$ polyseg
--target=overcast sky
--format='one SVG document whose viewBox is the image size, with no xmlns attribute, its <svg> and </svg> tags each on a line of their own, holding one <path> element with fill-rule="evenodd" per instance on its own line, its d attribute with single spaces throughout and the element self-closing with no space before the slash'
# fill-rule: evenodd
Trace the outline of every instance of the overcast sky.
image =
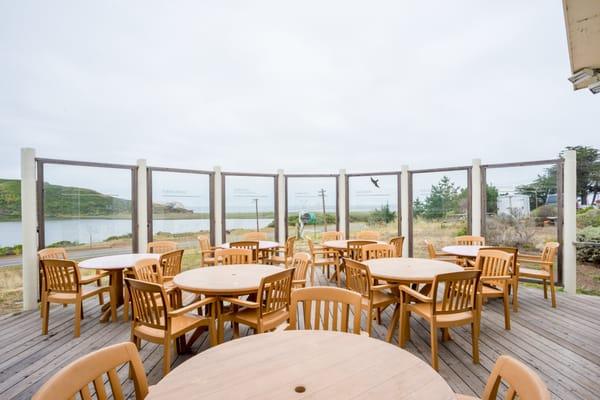
<svg viewBox="0 0 600 400">
<path fill-rule="evenodd" d="M 224 170 L 270 172 L 280 168 L 290 172 L 382 171 L 399 169 L 403 163 L 415 168 L 464 165 L 479 157 L 486 163 L 554 158 L 565 145 L 600 145 L 600 97 L 585 91 L 573 92 L 567 78 L 570 74 L 561 0 L 495 1 L 275 1 L 175 2 L 153 1 L 0 1 L 0 177 L 19 177 L 19 147 L 34 147 L 40 157 L 127 163 L 146 157 L 150 165 L 205 169 L 220 165 Z"/>
</svg>

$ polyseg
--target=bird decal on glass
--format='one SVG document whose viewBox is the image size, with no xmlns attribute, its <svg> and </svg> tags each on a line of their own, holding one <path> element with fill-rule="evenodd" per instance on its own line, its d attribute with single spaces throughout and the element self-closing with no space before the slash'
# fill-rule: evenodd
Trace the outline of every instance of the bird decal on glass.
<svg viewBox="0 0 600 400">
<path fill-rule="evenodd" d="M 375 179 L 372 177 L 370 178 L 371 182 L 375 187 L 380 188 L 379 183 L 378 185 L 379 179 Z"/>
</svg>

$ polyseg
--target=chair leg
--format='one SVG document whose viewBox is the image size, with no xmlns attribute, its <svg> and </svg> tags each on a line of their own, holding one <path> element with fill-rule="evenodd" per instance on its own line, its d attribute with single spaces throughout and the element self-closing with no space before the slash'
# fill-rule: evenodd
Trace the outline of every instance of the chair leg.
<svg viewBox="0 0 600 400">
<path fill-rule="evenodd" d="M 507 290 L 505 288 L 503 295 L 504 315 L 505 323 L 505 327 L 506 331 L 511 329 L 510 322 L 510 315 L 509 298 Z"/>
<path fill-rule="evenodd" d="M 311 267 L 311 275 L 310 279 L 311 283 L 311 286 L 314 286 L 315 269 L 315 268 L 314 264 L 312 264 Z"/>
<path fill-rule="evenodd" d="M 74 337 L 79 337 L 80 335 L 81 312 L 82 305 L 82 301 L 80 298 L 75 304 L 75 311 L 74 332 Z"/>
<path fill-rule="evenodd" d="M 171 346 L 172 344 L 171 339 L 169 335 L 165 335 L 165 338 L 163 344 L 164 351 L 163 360 L 163 377 L 165 376 L 169 373 L 170 369 L 171 359 L 170 361 L 171 355 Z"/>
<path fill-rule="evenodd" d="M 129 302 L 130 304 L 129 297 L 129 291 L 127 290 L 125 290 L 124 295 L 123 314 L 123 320 L 127 321 L 129 318 Z"/>
<path fill-rule="evenodd" d="M 439 370 L 438 357 L 437 329 L 436 328 L 432 321 L 430 325 L 431 343 L 431 360 L 432 368 L 436 370 L 437 371 Z"/>
<path fill-rule="evenodd" d="M 233 326 L 233 338 L 239 338 L 239 324 L 236 322 L 232 322 Z"/>
<path fill-rule="evenodd" d="M 381 325 L 381 310 L 382 309 L 378 308 L 376 310 L 376 319 L 378 324 Z"/>
<path fill-rule="evenodd" d="M 544 298 L 546 299 L 548 298 L 547 293 L 547 284 L 546 280 L 543 280 L 543 286 L 544 294 Z"/>
<path fill-rule="evenodd" d="M 473 362 L 475 363 L 479 363 L 479 328 L 480 330 L 479 321 L 475 319 L 471 325 L 472 343 L 472 354 Z"/>
<path fill-rule="evenodd" d="M 442 339 L 443 341 L 447 341 L 451 340 L 451 336 L 449 330 L 449 328 L 442 328 Z"/>
<path fill-rule="evenodd" d="M 99 293 L 98 294 L 99 304 L 102 305 L 104 304 L 104 297 L 102 292 L 101 292 Z M 102 286 L 102 282 L 101 279 L 99 279 L 96 281 L 97 287 L 101 287 Z"/>
<path fill-rule="evenodd" d="M 372 325 L 373 315 L 372 311 L 373 311 L 370 307 L 368 311 L 367 324 L 367 331 L 370 337 L 372 336 Z"/>
<path fill-rule="evenodd" d="M 48 331 L 49 317 L 49 303 L 45 300 L 44 300 L 42 308 L 43 312 L 42 319 L 42 335 L 47 335 Z"/>
<path fill-rule="evenodd" d="M 552 307 L 555 308 L 556 308 L 556 292 L 555 285 L 553 280 L 550 280 L 550 285 L 551 297 Z"/>
<path fill-rule="evenodd" d="M 518 293 L 519 283 L 518 279 L 515 279 L 515 281 L 513 285 L 512 284 L 513 290 L 513 294 L 512 292 L 513 298 L 512 297 L 513 310 L 514 312 L 518 312 L 519 305 L 518 302 Z"/>
</svg>

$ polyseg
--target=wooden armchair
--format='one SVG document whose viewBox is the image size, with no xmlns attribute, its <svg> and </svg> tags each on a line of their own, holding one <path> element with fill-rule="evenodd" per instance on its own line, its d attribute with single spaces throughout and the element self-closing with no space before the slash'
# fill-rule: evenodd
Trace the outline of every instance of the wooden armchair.
<svg viewBox="0 0 600 400">
<path fill-rule="evenodd" d="M 218 260 L 219 264 L 225 265 L 242 264 L 252 264 L 254 260 L 254 255 L 253 251 L 249 249 L 239 248 L 231 248 L 227 249 L 217 249 L 215 252 L 215 258 Z"/>
<path fill-rule="evenodd" d="M 546 243 L 542 252 L 540 255 L 533 255 L 521 254 L 519 257 L 519 263 L 518 278 L 537 279 L 543 281 L 544 294 L 544 298 L 547 299 L 547 289 L 548 283 L 550 287 L 552 307 L 556 308 L 556 294 L 554 270 L 554 260 L 558 251 L 559 243 L 555 242 Z M 538 268 L 540 269 L 523 267 L 523 265 L 540 267 Z"/>
<path fill-rule="evenodd" d="M 390 238 L 389 243 L 389 244 L 395 247 L 395 252 L 394 257 L 402 257 L 403 253 L 403 248 L 404 240 L 405 240 L 404 236 L 397 236 Z"/>
<path fill-rule="evenodd" d="M 509 288 L 513 278 L 511 275 L 510 269 L 513 262 L 513 255 L 504 251 L 493 249 L 480 249 L 475 262 L 475 269 L 481 271 L 480 284 L 478 291 L 482 301 L 486 301 L 489 298 L 502 298 L 504 307 L 505 329 L 510 330 Z"/>
<path fill-rule="evenodd" d="M 274 250 L 268 260 L 266 260 L 268 264 L 275 265 L 279 265 L 283 264 L 287 267 L 291 263 L 294 252 L 294 246 L 296 239 L 295 235 L 292 237 L 288 237 L 286 240 L 285 246 L 281 246 Z"/>
<path fill-rule="evenodd" d="M 207 327 L 211 347 L 216 344 L 216 339 L 214 326 L 215 304 L 215 298 L 208 297 L 202 300 L 195 301 L 183 307 L 175 309 L 170 306 L 167 300 L 167 295 L 162 285 L 128 278 L 125 281 L 133 303 L 133 319 L 131 327 L 131 340 L 139 350 L 142 339 L 153 343 L 162 344 L 164 348 L 163 367 L 163 376 L 167 375 L 170 370 L 171 358 L 171 348 L 173 341 L 177 341 L 177 348 L 180 353 L 187 351 L 189 346 L 186 342 L 185 334 L 201 327 Z M 204 306 L 211 306 L 211 311 L 208 316 L 200 316 L 187 313 L 195 311 Z"/>
<path fill-rule="evenodd" d="M 267 234 L 264 232 L 255 231 L 257 232 L 249 232 L 243 235 L 244 240 L 249 241 L 263 241 L 267 240 Z"/>
<path fill-rule="evenodd" d="M 362 246 L 362 252 L 361 259 L 364 261 L 372 259 L 383 258 L 390 258 L 395 256 L 396 250 L 393 245 L 375 243 L 377 244 L 369 244 Z"/>
<path fill-rule="evenodd" d="M 545 384 L 539 376 L 531 369 L 521 362 L 507 355 L 501 355 L 497 360 L 485 386 L 482 400 L 496 400 L 499 395 L 499 390 L 503 382 L 507 387 L 506 394 L 502 397 L 508 400 L 513 400 L 516 398 L 524 400 L 551 400 L 551 395 Z M 475 397 L 462 395 L 458 394 L 456 400 L 478 400 Z"/>
<path fill-rule="evenodd" d="M 136 400 L 143 400 L 149 393 L 147 379 L 142 361 L 134 344 L 127 342 L 109 346 L 95 351 L 72 362 L 50 378 L 33 396 L 32 400 L 60 400 L 75 399 L 78 394 L 83 399 L 91 399 L 93 394 L 98 399 L 112 398 L 116 400 L 125 400 L 124 393 L 117 371 L 123 364 L 129 364 L 130 376 L 133 381 Z M 93 384 L 94 393 L 89 390 L 90 384 Z M 106 389 L 110 385 L 111 393 L 107 394 Z M 106 379 L 109 385 L 105 385 Z"/>
<path fill-rule="evenodd" d="M 356 238 L 359 240 L 369 240 L 378 241 L 380 238 L 380 233 L 376 231 L 368 230 L 364 230 L 366 231 L 361 231 L 356 233 Z"/>
<path fill-rule="evenodd" d="M 367 331 L 370 337 L 372 334 L 372 321 L 375 317 L 378 323 L 381 324 L 381 311 L 390 305 L 398 303 L 398 298 L 387 289 L 396 289 L 398 285 L 385 284 L 379 285 L 374 285 L 368 266 L 351 259 L 345 259 L 346 277 L 346 288 L 352 291 L 359 293 L 362 297 L 362 308 L 367 310 Z"/>
<path fill-rule="evenodd" d="M 449 328 L 470 324 L 472 339 L 472 357 L 474 363 L 479 363 L 479 334 L 480 324 L 478 308 L 477 289 L 481 272 L 477 270 L 436 275 L 434 279 L 430 297 L 405 285 L 400 286 L 401 296 L 400 323 L 400 338 L 399 343 L 401 347 L 405 346 L 407 340 L 410 340 L 410 324 L 409 320 L 410 312 L 418 315 L 428 321 L 430 325 L 431 341 L 431 364 L 435 371 L 439 369 L 438 357 L 437 330 L 441 328 L 443 332 L 443 340 L 449 339 Z M 441 292 L 441 298 L 437 296 Z"/>
<path fill-rule="evenodd" d="M 294 273 L 292 285 L 292 289 L 303 288 L 306 286 L 306 277 L 308 268 L 311 262 L 311 254 L 304 252 L 301 252 L 294 254 L 289 266 L 294 269 Z"/>
<path fill-rule="evenodd" d="M 216 262 L 214 254 L 217 248 L 210 245 L 209 238 L 204 236 L 199 236 L 197 237 L 199 244 L 200 262 L 200 266 L 203 267 L 212 265 L 216 265 Z"/>
<path fill-rule="evenodd" d="M 232 322 L 233 326 L 233 338 L 239 338 L 239 323 L 251 327 L 257 333 L 261 333 L 273 330 L 289 319 L 289 311 L 291 290 L 294 272 L 294 268 L 289 268 L 276 273 L 262 278 L 257 295 L 257 302 L 235 298 L 227 298 L 222 299 L 232 304 L 233 310 L 224 317 Z"/>
<path fill-rule="evenodd" d="M 240 241 L 236 242 L 230 242 L 230 249 L 247 249 L 252 251 L 252 263 L 258 263 L 261 259 L 261 255 L 259 245 L 259 241 Z"/>
<path fill-rule="evenodd" d="M 285 330 L 294 330 L 298 329 L 311 330 L 319 330 L 349 332 L 356 334 L 360 334 L 361 322 L 361 295 L 355 292 L 341 288 L 331 287 L 312 287 L 294 290 L 291 294 L 290 319 L 289 325 Z M 303 318 L 298 318 L 298 312 L 299 304 L 302 305 Z M 350 308 L 352 308 L 352 314 L 350 314 Z M 352 327 L 350 325 L 352 319 Z"/>
<path fill-rule="evenodd" d="M 429 258 L 432 259 L 443 261 L 451 262 L 453 263 L 457 263 L 457 257 L 445 252 L 439 252 L 437 251 L 432 243 L 426 240 L 424 242 L 427 248 Z"/>
<path fill-rule="evenodd" d="M 147 245 L 147 252 L 150 253 L 154 253 L 159 254 L 176 250 L 177 248 L 177 243 L 173 241 L 152 241 L 154 242 L 149 242 Z"/>
<path fill-rule="evenodd" d="M 377 244 L 377 242 L 372 240 L 347 240 L 347 247 L 345 253 L 345 258 L 352 259 L 356 261 L 362 261 L 363 246 L 371 244 Z"/>
<path fill-rule="evenodd" d="M 463 236 L 456 236 L 455 240 L 456 245 L 481 246 L 485 246 L 485 237 L 479 236 L 465 235 L 461 235 Z"/>
<path fill-rule="evenodd" d="M 67 304 L 75 304 L 74 327 L 74 337 L 80 337 L 80 322 L 83 317 L 83 300 L 97 295 L 104 292 L 110 293 L 110 286 L 100 286 L 88 291 L 84 291 L 84 286 L 95 282 L 108 275 L 107 271 L 82 280 L 79 268 L 76 262 L 71 260 L 50 259 L 46 259 L 42 261 L 42 267 L 45 285 L 42 297 L 43 322 L 42 323 L 42 335 L 48 334 L 49 312 L 49 307 L 50 303 Z M 111 295 L 111 303 L 114 302 Z"/>
<path fill-rule="evenodd" d="M 161 254 L 159 261 L 159 265 L 161 269 L 162 275 L 164 281 L 171 281 L 175 276 L 181 272 L 184 249 L 166 252 Z"/>
<path fill-rule="evenodd" d="M 512 278 L 509 284 L 509 295 L 512 289 L 512 307 L 514 312 L 518 312 L 518 278 L 519 274 L 518 253 L 518 249 L 514 247 L 485 247 L 480 250 L 489 250 L 487 249 L 503 251 L 509 254 L 513 257 L 510 265 L 509 272 Z M 475 260 L 467 260 L 466 269 L 476 268 L 476 264 Z"/>
<path fill-rule="evenodd" d="M 309 237 L 307 241 L 312 260 L 311 261 L 311 286 L 314 286 L 314 280 L 315 268 L 320 267 L 324 270 L 327 269 L 327 277 L 331 276 L 330 275 L 329 269 L 332 265 L 335 269 L 335 275 L 337 279 L 337 285 L 340 286 L 341 279 L 340 275 L 339 252 L 332 249 L 316 248 L 313 242 Z"/>
</svg>

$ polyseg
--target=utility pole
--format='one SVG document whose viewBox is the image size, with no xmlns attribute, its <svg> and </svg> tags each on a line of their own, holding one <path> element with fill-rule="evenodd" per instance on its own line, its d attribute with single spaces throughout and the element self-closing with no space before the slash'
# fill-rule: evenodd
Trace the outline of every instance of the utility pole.
<svg viewBox="0 0 600 400">
<path fill-rule="evenodd" d="M 322 207 L 324 223 L 324 232 L 327 232 L 327 220 L 325 202 L 325 195 L 326 191 L 324 189 L 320 189 L 318 193 L 319 195 L 322 199 Z"/>
<path fill-rule="evenodd" d="M 259 220 L 258 203 L 259 198 L 255 198 L 251 200 L 255 202 L 255 206 L 256 224 L 256 231 L 259 232 Z"/>
</svg>

